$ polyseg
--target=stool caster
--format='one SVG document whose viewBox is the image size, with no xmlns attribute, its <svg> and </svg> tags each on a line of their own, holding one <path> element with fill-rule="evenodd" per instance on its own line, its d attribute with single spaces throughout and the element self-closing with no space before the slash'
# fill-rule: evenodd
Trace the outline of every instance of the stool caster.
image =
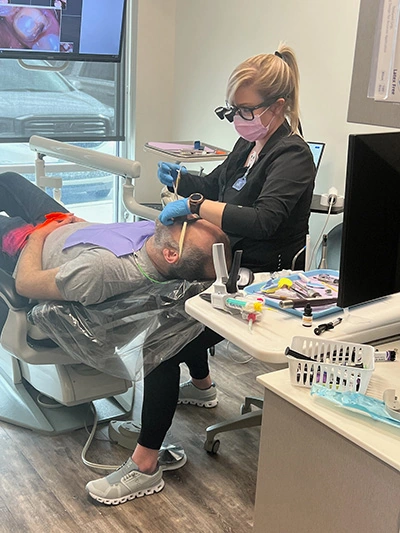
<svg viewBox="0 0 400 533">
<path fill-rule="evenodd" d="M 216 440 L 210 440 L 212 441 L 206 440 L 204 444 L 204 449 L 209 453 L 212 455 L 218 454 L 217 453 L 218 451 L 220 446 L 220 442 L 217 438 Z"/>
</svg>

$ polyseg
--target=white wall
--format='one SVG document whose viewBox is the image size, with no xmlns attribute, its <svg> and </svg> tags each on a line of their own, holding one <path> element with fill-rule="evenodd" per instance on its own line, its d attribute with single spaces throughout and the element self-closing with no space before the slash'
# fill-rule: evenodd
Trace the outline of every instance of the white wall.
<svg viewBox="0 0 400 533">
<path fill-rule="evenodd" d="M 383 131 L 384 128 L 346 123 L 358 18 L 359 0 L 287 0 L 283 1 L 261 0 L 204 0 L 200 2 L 193 0 L 139 0 L 139 62 L 143 65 L 138 71 L 138 117 L 137 126 L 138 146 L 148 140 L 182 140 L 197 139 L 229 149 L 238 138 L 231 124 L 217 118 L 213 111 L 215 107 L 224 103 L 227 78 L 236 65 L 249 56 L 264 52 L 274 52 L 279 42 L 284 39 L 297 53 L 301 77 L 300 101 L 305 139 L 326 142 L 326 148 L 318 175 L 315 192 L 322 193 L 334 185 L 342 195 L 344 188 L 348 133 Z M 146 188 L 153 201 L 157 201 L 158 189 L 155 174 L 156 158 L 146 177 Z M 168 107 L 154 116 L 155 109 L 150 104 L 157 94 Z M 313 214 L 311 225 L 313 233 L 319 232 L 324 216 Z M 339 217 L 332 217 L 332 226 L 339 221 Z M 136 157 L 142 160 L 138 151 Z"/>
<path fill-rule="evenodd" d="M 137 39 L 133 38 L 131 63 L 136 63 L 128 80 L 127 95 L 129 100 L 128 113 L 128 138 L 133 143 L 127 146 L 127 157 L 134 158 L 141 162 L 142 166 L 141 178 L 136 182 L 136 196 L 139 202 L 158 202 L 160 198 L 160 185 L 156 177 L 156 169 L 159 158 L 143 149 L 145 142 L 155 140 L 169 140 L 174 137 L 173 124 L 173 104 L 175 88 L 175 34 L 176 0 L 131 0 L 132 17 L 137 17 Z"/>
<path fill-rule="evenodd" d="M 348 133 L 376 131 L 382 128 L 351 124 L 346 121 L 359 7 L 359 0 L 338 0 L 334 2 L 326 0 L 287 0 L 283 1 L 253 0 L 246 2 L 239 0 L 204 0 L 200 4 L 194 0 L 177 0 L 176 25 L 176 68 L 175 75 L 177 82 L 174 104 L 176 114 L 174 127 L 177 137 L 188 138 L 195 137 L 230 148 L 237 137 L 231 125 L 216 118 L 212 109 L 224 102 L 227 77 L 235 66 L 246 57 L 263 52 L 274 52 L 279 42 L 283 40 L 293 47 L 297 55 L 301 77 L 301 103 L 302 121 L 306 139 L 327 142 L 315 192 L 324 192 L 331 186 L 335 186 L 343 193 Z"/>
</svg>

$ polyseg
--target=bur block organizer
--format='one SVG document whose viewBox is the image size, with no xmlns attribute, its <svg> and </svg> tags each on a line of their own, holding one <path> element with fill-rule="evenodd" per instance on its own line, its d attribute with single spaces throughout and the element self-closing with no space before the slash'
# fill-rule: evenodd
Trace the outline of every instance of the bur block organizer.
<svg viewBox="0 0 400 533">
<path fill-rule="evenodd" d="M 295 336 L 292 340 L 290 348 L 294 351 L 308 357 L 313 360 L 300 359 L 288 354 L 290 378 L 292 384 L 301 387 L 311 388 L 312 384 L 317 384 L 334 389 L 340 392 L 350 391 L 365 394 L 373 371 L 375 367 L 374 358 L 375 349 L 373 346 L 348 342 L 318 339 L 314 339 L 307 337 Z"/>
</svg>

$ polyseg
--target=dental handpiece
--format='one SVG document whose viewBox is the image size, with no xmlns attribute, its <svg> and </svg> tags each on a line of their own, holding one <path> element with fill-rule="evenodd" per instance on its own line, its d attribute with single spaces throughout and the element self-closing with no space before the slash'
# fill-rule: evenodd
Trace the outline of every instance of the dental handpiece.
<svg viewBox="0 0 400 533">
<path fill-rule="evenodd" d="M 313 307 L 332 305 L 336 304 L 338 298 L 314 298 L 310 299 L 300 299 L 292 300 L 288 299 L 279 301 L 279 307 L 283 309 L 299 308 L 303 308 L 308 303 Z"/>
</svg>

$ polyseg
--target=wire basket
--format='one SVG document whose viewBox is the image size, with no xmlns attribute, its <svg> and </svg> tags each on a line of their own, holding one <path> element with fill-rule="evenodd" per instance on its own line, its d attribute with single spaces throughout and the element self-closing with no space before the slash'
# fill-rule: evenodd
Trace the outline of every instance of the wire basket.
<svg viewBox="0 0 400 533">
<path fill-rule="evenodd" d="M 374 369 L 374 354 L 375 350 L 373 346 L 348 342 L 332 341 L 297 336 L 292 339 L 290 349 L 312 360 L 298 358 L 292 355 L 287 355 L 289 362 L 290 379 L 293 385 L 309 388 L 315 383 L 326 387 L 333 388 L 340 392 L 348 391 L 365 393 Z"/>
</svg>

